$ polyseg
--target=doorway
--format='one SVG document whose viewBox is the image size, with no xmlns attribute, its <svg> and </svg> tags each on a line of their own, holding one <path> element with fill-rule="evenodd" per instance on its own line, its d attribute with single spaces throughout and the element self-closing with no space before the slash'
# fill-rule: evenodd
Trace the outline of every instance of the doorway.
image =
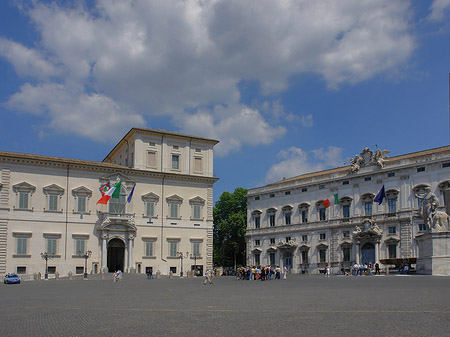
<svg viewBox="0 0 450 337">
<path fill-rule="evenodd" d="M 372 266 L 375 262 L 375 248 L 374 244 L 370 243 L 366 243 L 362 246 L 361 251 L 362 255 L 361 262 L 363 264 L 367 264 L 372 263 Z"/>
<path fill-rule="evenodd" d="M 107 247 L 107 262 L 108 272 L 113 272 L 119 270 L 123 271 L 124 269 L 125 246 L 124 242 L 120 239 L 116 238 L 109 241 Z"/>
<path fill-rule="evenodd" d="M 284 266 L 289 270 L 293 268 L 292 253 L 288 252 L 287 251 L 284 255 Z"/>
</svg>

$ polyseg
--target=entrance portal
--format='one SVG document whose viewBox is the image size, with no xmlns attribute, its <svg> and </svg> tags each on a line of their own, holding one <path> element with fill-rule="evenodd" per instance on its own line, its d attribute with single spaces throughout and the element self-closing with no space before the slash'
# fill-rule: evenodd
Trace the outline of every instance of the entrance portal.
<svg viewBox="0 0 450 337">
<path fill-rule="evenodd" d="M 371 243 L 367 243 L 363 245 L 361 251 L 362 251 L 362 255 L 361 262 L 363 264 L 368 263 L 366 264 L 372 263 L 372 266 L 375 262 L 375 246 Z"/>
<path fill-rule="evenodd" d="M 116 238 L 109 241 L 107 247 L 107 262 L 108 272 L 113 272 L 119 270 L 124 270 L 125 245 L 121 239 Z"/>
<path fill-rule="evenodd" d="M 284 265 L 288 270 L 292 269 L 293 265 L 292 257 L 292 253 L 288 252 L 284 254 Z"/>
</svg>

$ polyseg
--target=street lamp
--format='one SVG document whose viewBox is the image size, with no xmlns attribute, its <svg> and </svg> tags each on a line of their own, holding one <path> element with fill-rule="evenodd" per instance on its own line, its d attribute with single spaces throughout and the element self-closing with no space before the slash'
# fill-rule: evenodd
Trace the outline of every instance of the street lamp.
<svg viewBox="0 0 450 337">
<path fill-rule="evenodd" d="M 87 250 L 83 256 L 80 250 L 78 254 L 81 258 L 82 256 L 85 260 L 84 277 L 84 279 L 86 279 L 88 278 L 87 269 L 87 260 L 91 257 L 92 253 L 92 251 L 88 250 L 88 252 Z"/>
<path fill-rule="evenodd" d="M 194 258 L 194 262 L 195 260 L 194 265 L 195 263 L 194 268 L 194 277 L 197 277 L 197 266 L 196 262 L 197 258 L 199 258 L 202 256 L 195 254 L 191 254 L 191 256 L 189 257 Z"/>
<path fill-rule="evenodd" d="M 188 251 L 184 256 L 183 252 L 177 252 L 177 254 L 180 258 L 181 262 L 181 267 L 180 278 L 183 278 L 183 258 L 187 258 L 189 255 Z"/>
<path fill-rule="evenodd" d="M 46 261 L 45 274 L 45 280 L 48 280 L 48 261 L 49 259 L 53 259 L 53 255 L 51 254 L 49 254 L 46 252 L 42 253 L 41 254 L 42 259 Z"/>
</svg>

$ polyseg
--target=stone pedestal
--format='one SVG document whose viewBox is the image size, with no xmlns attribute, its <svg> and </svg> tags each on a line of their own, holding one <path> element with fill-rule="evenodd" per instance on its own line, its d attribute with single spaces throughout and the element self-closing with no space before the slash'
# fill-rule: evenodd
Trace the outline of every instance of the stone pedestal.
<svg viewBox="0 0 450 337">
<path fill-rule="evenodd" d="M 434 233 L 426 233 L 415 237 L 417 242 L 419 251 L 416 266 L 416 274 L 439 275 L 450 275 L 450 232 L 438 232 Z"/>
</svg>

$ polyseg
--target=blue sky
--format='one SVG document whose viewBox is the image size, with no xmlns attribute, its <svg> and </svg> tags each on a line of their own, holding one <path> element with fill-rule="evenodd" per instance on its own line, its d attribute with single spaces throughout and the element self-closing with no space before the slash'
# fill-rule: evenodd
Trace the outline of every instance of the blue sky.
<svg viewBox="0 0 450 337">
<path fill-rule="evenodd" d="M 237 187 L 251 188 L 304 173 L 343 165 L 365 147 L 389 149 L 392 156 L 449 145 L 450 0 L 419 1 L 393 0 L 362 1 L 356 0 L 325 1 L 221 0 L 184 1 L 166 0 L 117 0 L 55 1 L 25 1 L 5 0 L 0 2 L 0 112 L 3 125 L 0 140 L 0 150 L 100 161 L 131 127 L 145 127 L 186 133 L 221 140 L 215 151 L 215 175 L 220 178 L 215 187 L 215 200 L 225 191 L 232 191 Z"/>
</svg>

